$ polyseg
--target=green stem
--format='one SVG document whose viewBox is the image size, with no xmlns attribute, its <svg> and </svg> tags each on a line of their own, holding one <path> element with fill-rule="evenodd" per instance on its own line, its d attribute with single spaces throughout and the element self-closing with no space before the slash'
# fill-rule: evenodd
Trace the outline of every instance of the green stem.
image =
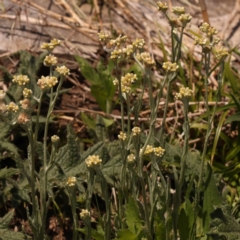
<svg viewBox="0 0 240 240">
<path fill-rule="evenodd" d="M 189 100 L 188 98 L 184 98 L 183 100 L 184 110 L 184 122 L 183 126 L 184 136 L 184 142 L 183 149 L 181 157 L 181 161 L 180 174 L 179 182 L 176 185 L 176 201 L 174 205 L 173 213 L 173 217 L 174 235 L 174 239 L 177 240 L 178 238 L 177 228 L 178 224 L 178 218 L 179 210 L 181 202 L 181 197 L 182 189 L 184 181 L 186 164 L 187 156 L 188 152 L 189 132 L 188 110 L 189 106 Z"/>
<path fill-rule="evenodd" d="M 30 152 L 31 170 L 31 183 L 30 181 L 31 191 L 32 209 L 32 218 L 35 219 L 36 219 L 37 223 L 36 222 L 36 227 L 39 228 L 39 223 L 38 221 L 39 215 L 38 217 L 39 211 L 37 211 L 37 206 L 36 202 L 37 200 L 35 197 L 35 187 L 36 183 L 35 174 L 35 143 L 33 138 L 33 134 L 31 130 L 32 129 L 27 129 L 27 133 L 29 141 L 30 147 Z M 33 230 L 32 228 L 34 239 L 38 239 L 40 230 L 40 228 L 39 231 L 35 231 L 36 229 L 34 228 Z"/>
<path fill-rule="evenodd" d="M 177 75 L 176 74 L 175 72 L 169 81 L 167 85 L 167 92 L 165 105 L 164 109 L 164 113 L 162 122 L 160 132 L 160 142 L 162 146 L 163 144 L 164 141 L 163 140 L 164 129 L 166 121 L 168 106 L 169 98 L 170 94 L 170 90 L 171 84 L 175 79 Z"/>
<path fill-rule="evenodd" d="M 93 169 L 89 169 L 88 176 L 88 182 L 87 195 L 86 208 L 90 213 L 91 211 L 91 202 L 93 190 L 94 175 L 94 171 Z M 85 240 L 91 240 L 91 220 L 89 217 L 86 221 L 86 231 Z"/>
</svg>

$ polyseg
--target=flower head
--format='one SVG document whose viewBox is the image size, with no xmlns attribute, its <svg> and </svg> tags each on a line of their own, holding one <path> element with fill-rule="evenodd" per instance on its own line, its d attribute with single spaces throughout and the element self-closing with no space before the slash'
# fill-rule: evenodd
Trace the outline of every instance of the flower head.
<svg viewBox="0 0 240 240">
<path fill-rule="evenodd" d="M 101 165 L 102 161 L 98 155 L 90 155 L 85 161 L 86 164 L 88 168 L 93 168 L 97 167 Z"/>
<path fill-rule="evenodd" d="M 131 85 L 134 84 L 137 80 L 137 75 L 132 73 L 127 73 L 127 74 L 121 77 L 121 84 L 122 92 L 125 93 L 129 93 L 131 90 Z"/>
<path fill-rule="evenodd" d="M 54 143 L 60 142 L 58 141 L 60 140 L 59 136 L 55 135 L 54 134 L 51 138 L 51 142 Z"/>
<path fill-rule="evenodd" d="M 142 61 L 145 65 L 149 66 L 153 66 L 155 65 L 155 61 L 154 60 L 150 55 L 148 52 L 143 52 L 141 53 L 136 55 L 136 58 L 140 61 Z"/>
<path fill-rule="evenodd" d="M 130 56 L 133 52 L 133 50 L 134 50 L 132 45 L 127 45 L 126 48 L 124 48 L 122 49 L 122 53 L 128 55 L 126 56 Z"/>
<path fill-rule="evenodd" d="M 70 73 L 69 69 L 65 66 L 60 66 L 62 67 L 56 67 L 56 71 L 61 75 L 68 76 L 66 75 L 70 75 Z"/>
<path fill-rule="evenodd" d="M 143 47 L 145 43 L 144 39 L 139 39 L 137 38 L 132 44 L 133 48 L 139 49 L 140 47 L 140 49 L 143 48 Z"/>
<path fill-rule="evenodd" d="M 119 81 L 118 80 L 116 77 L 113 81 L 113 85 L 117 85 Z"/>
<path fill-rule="evenodd" d="M 182 99 L 186 97 L 188 97 L 188 98 L 192 96 L 193 91 L 190 89 L 188 88 L 190 87 L 181 87 L 179 93 L 175 93 L 177 94 L 175 95 L 176 99 Z"/>
<path fill-rule="evenodd" d="M 184 7 L 181 7 L 177 6 L 172 8 L 172 12 L 176 14 L 176 15 L 180 15 L 185 13 L 185 11 Z"/>
<path fill-rule="evenodd" d="M 139 135 L 141 131 L 142 130 L 138 127 L 134 127 L 132 130 L 133 136 Z"/>
<path fill-rule="evenodd" d="M 99 41 L 104 41 L 104 42 L 110 38 L 110 34 L 109 33 L 104 31 L 101 31 L 98 33 Z"/>
<path fill-rule="evenodd" d="M 44 90 L 45 89 L 50 88 L 56 85 L 58 82 L 57 78 L 52 76 L 53 77 L 48 76 L 44 77 L 43 75 L 40 79 L 39 78 L 37 84 L 38 84 L 40 88 Z"/>
<path fill-rule="evenodd" d="M 14 102 L 10 102 L 9 104 L 5 106 L 5 109 L 8 111 L 13 112 L 17 112 L 19 109 L 18 104 L 17 106 Z"/>
<path fill-rule="evenodd" d="M 163 64 L 163 68 L 167 71 L 165 72 L 176 72 L 177 71 L 179 67 L 176 63 L 168 62 L 164 62 Z"/>
<path fill-rule="evenodd" d="M 178 19 L 179 19 L 179 20 L 182 24 L 184 28 L 187 24 L 188 23 L 191 21 L 192 17 L 191 15 L 187 14 L 181 14 Z"/>
<path fill-rule="evenodd" d="M 14 75 L 12 82 L 16 83 L 21 86 L 26 84 L 29 83 L 30 80 L 29 80 L 28 76 L 24 75 L 16 75 L 15 77 Z"/>
<path fill-rule="evenodd" d="M 155 147 L 153 150 L 154 154 L 157 156 L 162 157 L 164 155 L 165 151 L 166 150 L 161 147 Z"/>
<path fill-rule="evenodd" d="M 50 54 L 47 56 L 46 56 L 43 62 L 45 66 L 55 66 L 57 63 L 57 57 L 54 56 Z"/>
<path fill-rule="evenodd" d="M 125 133 L 121 131 L 118 136 L 118 139 L 123 140 L 123 141 L 126 140 L 126 133 Z"/>
<path fill-rule="evenodd" d="M 33 93 L 31 89 L 25 88 L 24 87 L 23 94 L 24 98 L 29 98 L 32 94 Z"/>
<path fill-rule="evenodd" d="M 153 153 L 154 149 L 153 146 L 149 145 L 147 145 L 147 146 L 144 153 L 143 154 L 146 155 L 152 153 Z M 142 150 L 143 150 L 141 147 L 140 152 L 140 154 L 142 154 Z"/>
<path fill-rule="evenodd" d="M 215 55 L 218 60 L 221 60 L 226 58 L 229 54 L 227 49 L 223 47 L 218 48 L 215 52 Z"/>
<path fill-rule="evenodd" d="M 121 57 L 123 53 L 122 49 L 118 48 L 120 49 L 114 49 L 111 53 L 110 59 L 111 58 L 112 59 L 116 59 L 121 58 Z"/>
<path fill-rule="evenodd" d="M 157 1 L 157 6 L 159 11 L 161 11 L 165 13 L 168 9 L 168 7 L 167 3 L 163 3 L 159 1 L 158 3 Z"/>
<path fill-rule="evenodd" d="M 77 179 L 76 181 L 76 177 L 69 177 L 67 181 L 67 185 L 71 187 L 74 186 L 75 186 Z"/>
<path fill-rule="evenodd" d="M 57 39 L 52 39 L 50 43 L 43 43 L 41 46 L 42 49 L 47 49 L 45 50 L 52 51 L 56 46 L 60 45 L 61 41 Z"/>
<path fill-rule="evenodd" d="M 127 156 L 127 161 L 129 164 L 134 162 L 136 158 L 134 154 L 131 154 Z"/>
<path fill-rule="evenodd" d="M 86 209 L 82 209 L 80 215 L 81 219 L 85 219 L 89 217 L 90 217 L 90 212 Z"/>
<path fill-rule="evenodd" d="M 208 37 L 209 35 L 209 37 L 217 34 L 218 32 L 215 28 L 210 26 L 208 23 L 204 22 L 204 24 L 203 22 L 199 28 L 202 32 L 207 34 Z"/>
</svg>

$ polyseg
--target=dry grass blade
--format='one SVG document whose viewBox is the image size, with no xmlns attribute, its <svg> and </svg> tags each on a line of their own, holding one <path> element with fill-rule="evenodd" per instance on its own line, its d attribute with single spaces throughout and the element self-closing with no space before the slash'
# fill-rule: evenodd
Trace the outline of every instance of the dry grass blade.
<svg viewBox="0 0 240 240">
<path fill-rule="evenodd" d="M 207 7 L 205 1 L 206 0 L 199 0 L 199 5 L 201 9 L 202 15 L 204 22 L 206 22 L 210 24 L 209 19 L 208 12 L 207 11 Z"/>
</svg>

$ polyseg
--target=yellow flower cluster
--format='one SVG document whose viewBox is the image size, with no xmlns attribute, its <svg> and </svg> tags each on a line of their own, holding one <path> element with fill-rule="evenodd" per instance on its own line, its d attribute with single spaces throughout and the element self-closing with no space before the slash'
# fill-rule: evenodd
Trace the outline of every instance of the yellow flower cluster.
<svg viewBox="0 0 240 240">
<path fill-rule="evenodd" d="M 125 133 L 121 131 L 118 136 L 119 141 L 120 140 L 124 140 L 122 141 L 126 140 L 126 133 Z"/>
<path fill-rule="evenodd" d="M 179 67 L 176 63 L 168 62 L 164 62 L 163 64 L 163 68 L 167 71 L 165 72 L 176 72 L 177 71 Z"/>
<path fill-rule="evenodd" d="M 141 61 L 147 66 L 154 66 L 155 64 L 155 62 L 148 52 L 144 52 L 136 54 L 136 58 L 140 61 Z"/>
<path fill-rule="evenodd" d="M 109 41 L 109 45 L 112 47 L 116 46 L 114 47 L 120 47 L 122 43 L 123 43 L 127 40 L 127 36 L 123 35 L 125 36 L 119 35 L 116 39 L 112 39 Z"/>
<path fill-rule="evenodd" d="M 57 57 L 54 56 L 50 54 L 47 56 L 46 56 L 43 62 L 45 66 L 55 66 L 57 63 Z"/>
<path fill-rule="evenodd" d="M 164 155 L 165 151 L 166 150 L 161 147 L 155 147 L 157 148 L 153 148 L 155 149 L 153 150 L 155 155 L 161 157 Z"/>
<path fill-rule="evenodd" d="M 139 49 L 144 48 L 142 47 L 146 44 L 145 43 L 144 39 L 139 39 L 137 38 L 132 44 L 133 48 Z"/>
<path fill-rule="evenodd" d="M 176 6 L 172 8 L 172 12 L 178 17 L 174 17 L 168 16 L 169 22 L 172 27 L 176 28 L 181 26 L 184 27 L 190 22 L 192 18 L 191 15 L 185 13 L 185 11 L 184 7 L 183 7 Z M 158 2 L 157 3 L 158 10 L 159 10 L 166 14 L 168 7 L 166 3 Z"/>
<path fill-rule="evenodd" d="M 101 31 L 98 33 L 99 41 L 105 41 L 110 39 L 110 34 L 109 33 L 104 31 Z"/>
<path fill-rule="evenodd" d="M 161 147 L 158 147 L 154 148 L 153 146 L 149 145 L 148 144 L 145 150 L 144 155 L 146 155 L 152 153 L 153 153 L 157 156 L 162 157 L 164 155 L 165 151 L 166 150 Z M 140 150 L 140 154 L 142 154 L 142 147 Z"/>
<path fill-rule="evenodd" d="M 50 43 L 43 43 L 41 46 L 41 48 L 46 50 L 51 51 L 57 46 L 60 45 L 61 41 L 57 39 L 52 39 Z"/>
<path fill-rule="evenodd" d="M 58 79 L 56 77 L 52 76 L 53 77 L 48 76 L 44 77 L 43 75 L 40 79 L 39 78 L 37 84 L 38 84 L 40 88 L 44 90 L 45 89 L 50 88 L 54 86 L 58 83 Z"/>
<path fill-rule="evenodd" d="M 27 98 L 31 96 L 33 92 L 32 91 L 31 89 L 25 88 L 24 87 L 23 94 L 24 98 Z"/>
<path fill-rule="evenodd" d="M 54 143 L 59 142 L 60 139 L 59 136 L 55 135 L 54 134 L 51 138 L 51 142 Z"/>
<path fill-rule="evenodd" d="M 29 80 L 28 76 L 24 75 L 16 75 L 15 77 L 14 75 L 12 82 L 16 83 L 21 86 L 26 84 L 29 83 L 30 80 Z"/>
<path fill-rule="evenodd" d="M 127 73 L 127 74 L 121 77 L 121 84 L 122 92 L 125 93 L 129 93 L 131 91 L 131 87 L 129 87 L 137 81 L 137 75 L 132 73 Z"/>
<path fill-rule="evenodd" d="M 136 159 L 134 154 L 131 154 L 127 156 L 127 162 L 129 163 L 133 163 L 135 160 Z"/>
<path fill-rule="evenodd" d="M 154 152 L 154 150 L 153 146 L 149 145 L 148 144 L 145 150 L 144 155 L 146 155 Z M 142 154 L 142 147 L 140 150 L 140 154 Z"/>
<path fill-rule="evenodd" d="M 19 109 L 18 104 L 17 106 L 14 102 L 10 102 L 7 106 L 6 104 L 6 110 L 12 112 L 17 112 Z"/>
<path fill-rule="evenodd" d="M 113 85 L 117 85 L 118 83 L 118 79 L 116 77 L 113 81 Z"/>
<path fill-rule="evenodd" d="M 133 136 L 139 135 L 141 131 L 142 130 L 138 127 L 134 127 L 132 130 Z"/>
<path fill-rule="evenodd" d="M 203 22 L 199 28 L 202 32 L 206 33 L 206 35 L 210 37 L 211 36 L 218 34 L 218 32 L 215 28 L 210 26 L 208 23 L 204 22 L 204 24 Z"/>
<path fill-rule="evenodd" d="M 77 179 L 76 181 L 76 177 L 69 177 L 67 181 L 67 185 L 71 187 L 71 186 L 75 186 Z"/>
<path fill-rule="evenodd" d="M 85 162 L 87 166 L 87 167 L 92 168 L 97 167 L 101 165 L 102 161 L 98 155 L 90 155 L 85 161 Z"/>
<path fill-rule="evenodd" d="M 163 3 L 159 1 L 158 3 L 157 1 L 157 6 L 159 11 L 161 11 L 165 13 L 168 9 L 168 7 L 167 3 L 163 2 L 165 3 Z"/>
<path fill-rule="evenodd" d="M 194 39 L 194 43 L 195 45 L 199 45 L 204 47 L 208 47 L 210 44 L 209 40 L 208 39 L 208 38 L 195 37 Z"/>
<path fill-rule="evenodd" d="M 185 13 L 185 11 L 184 7 L 174 6 L 176 7 L 172 7 L 172 12 L 177 15 L 180 15 Z"/>
<path fill-rule="evenodd" d="M 226 58 L 229 54 L 227 49 L 223 47 L 221 47 L 215 50 L 215 55 L 218 60 L 221 60 Z"/>
<path fill-rule="evenodd" d="M 126 56 L 130 56 L 133 52 L 134 50 L 132 45 L 127 45 L 126 48 L 122 48 L 122 53 L 128 55 Z"/>
<path fill-rule="evenodd" d="M 178 99 L 183 99 L 185 97 L 191 97 L 191 96 L 193 92 L 190 88 L 189 90 L 189 87 L 184 88 L 186 87 L 181 87 L 178 94 L 177 92 L 175 96 L 177 100 Z"/>
<path fill-rule="evenodd" d="M 61 75 L 66 76 L 70 74 L 70 70 L 65 66 L 61 66 L 59 67 L 60 66 L 56 67 L 56 71 Z"/>
<path fill-rule="evenodd" d="M 110 59 L 111 58 L 112 59 L 116 59 L 121 57 L 123 52 L 122 49 L 118 48 L 119 49 L 114 49 L 111 53 Z"/>
<path fill-rule="evenodd" d="M 192 17 L 190 14 L 181 14 L 178 19 L 179 19 L 179 20 L 182 24 L 182 25 L 184 28 L 187 24 L 188 23 L 191 21 Z"/>
<path fill-rule="evenodd" d="M 81 219 L 85 219 L 89 217 L 90 217 L 90 212 L 86 209 L 82 209 L 80 213 L 80 215 Z"/>
</svg>

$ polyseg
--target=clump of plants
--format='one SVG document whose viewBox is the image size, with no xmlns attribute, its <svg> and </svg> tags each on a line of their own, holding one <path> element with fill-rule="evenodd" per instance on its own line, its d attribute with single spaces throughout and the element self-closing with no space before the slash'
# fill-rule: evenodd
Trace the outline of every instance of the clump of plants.
<svg viewBox="0 0 240 240">
<path fill-rule="evenodd" d="M 107 33 L 103 31 L 99 33 L 99 39 L 109 54 L 114 74 L 110 76 L 110 71 L 104 72 L 104 86 L 109 86 L 110 91 L 105 92 L 104 101 L 100 101 L 96 91 L 100 86 L 100 77 L 103 65 L 99 70 L 99 75 L 93 74 L 96 79 L 92 92 L 101 103 L 100 107 L 109 114 L 112 108 L 111 99 L 114 95 L 113 90 L 117 89 L 118 97 L 116 104 L 120 108 L 121 119 L 116 140 L 110 141 L 107 136 L 106 120 L 99 116 L 95 128 L 98 142 L 86 151 L 81 152 L 78 141 L 71 127 L 68 125 L 66 145 L 61 144 L 61 140 L 57 135 L 49 136 L 49 128 L 54 107 L 59 96 L 62 83 L 70 71 L 64 66 L 57 66 L 57 58 L 51 53 L 61 42 L 55 39 L 41 46 L 49 52 L 42 63 L 50 69 L 49 76 L 43 76 L 35 83 L 25 75 L 15 75 L 12 82 L 22 90 L 23 99 L 17 103 L 4 101 L 5 93 L 0 91 L 1 117 L 4 122 L 3 126 L 18 124 L 26 133 L 28 138 L 27 159 L 23 158 L 16 152 L 10 156 L 16 161 L 18 172 L 4 168 L 0 173 L 4 188 L 11 186 L 17 188 L 20 198 L 25 202 L 28 221 L 31 228 L 33 239 L 47 239 L 47 216 L 49 208 L 53 206 L 61 213 L 57 200 L 60 193 L 64 192 L 71 209 L 71 216 L 73 220 L 72 239 L 123 239 L 167 239 L 237 239 L 240 235 L 240 228 L 227 206 L 222 205 L 224 199 L 219 191 L 213 170 L 207 155 L 209 139 L 213 131 L 214 119 L 221 94 L 225 59 L 229 54 L 225 48 L 219 45 L 220 41 L 216 29 L 205 23 L 200 25 L 201 36 L 195 38 L 195 44 L 202 48 L 202 71 L 204 75 L 204 98 L 206 113 L 202 118 L 207 124 L 204 142 L 201 151 L 190 150 L 189 145 L 190 136 L 189 103 L 194 93 L 189 84 L 180 81 L 179 70 L 181 68 L 182 44 L 185 28 L 191 20 L 191 16 L 185 12 L 184 7 L 173 7 L 171 14 L 166 3 L 157 2 L 157 7 L 168 19 L 171 30 L 171 60 L 161 63 L 165 75 L 160 79 L 154 78 L 154 71 L 158 70 L 152 55 L 144 50 L 145 41 L 140 39 L 130 42 L 127 37 L 121 35 L 114 39 Z M 170 141 L 166 131 L 166 121 L 170 99 L 181 102 L 183 118 L 181 133 L 182 141 Z M 215 97 L 215 104 L 211 110 L 208 104 L 209 94 L 209 77 L 214 69 L 218 69 L 218 85 Z M 43 139 L 39 139 L 40 119 L 42 101 L 47 95 L 49 104 L 44 125 Z M 144 125 L 138 120 L 143 107 L 143 95 L 148 92 L 149 123 Z M 13 233 L 5 230 L 14 212 L 10 212 L 1 220 L 0 229 L 6 237 Z M 141 77 L 130 70 L 134 62 L 140 67 Z M 26 239 L 31 238 L 23 230 L 13 239 Z M 166 99 L 163 113 L 158 110 L 161 99 Z M 156 126 L 160 113 L 162 118 L 160 128 Z M 218 63 L 212 67 L 211 60 L 214 56 Z M 88 66 L 82 59 L 77 58 L 83 67 Z M 19 176 L 13 180 L 14 174 Z"/>
</svg>

